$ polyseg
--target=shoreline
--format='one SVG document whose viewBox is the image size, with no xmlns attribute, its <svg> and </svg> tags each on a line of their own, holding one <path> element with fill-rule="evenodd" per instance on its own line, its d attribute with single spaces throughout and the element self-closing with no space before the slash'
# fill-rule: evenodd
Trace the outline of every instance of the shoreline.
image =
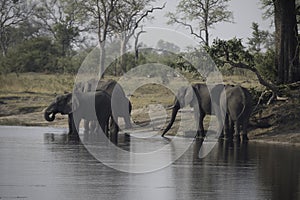
<svg viewBox="0 0 300 200">
<path fill-rule="evenodd" d="M 1 77 L 5 83 L 0 90 L 0 125 L 19 126 L 28 126 L 57 127 L 68 128 L 68 121 L 66 116 L 58 114 L 54 122 L 47 122 L 44 118 L 44 111 L 51 102 L 55 99 L 57 95 L 62 94 L 66 91 L 70 91 L 74 83 L 72 76 L 61 75 L 31 74 L 22 74 L 16 78 L 13 74 Z M 270 105 L 260 105 L 260 110 L 250 118 L 250 125 L 248 128 L 248 134 L 250 141 L 254 141 L 262 143 L 281 144 L 295 146 L 300 146 L 300 102 L 299 98 L 294 98 L 290 97 L 284 100 L 272 102 Z M 142 124 L 150 120 L 148 105 L 158 102 L 165 108 L 172 104 L 174 99 L 172 95 L 159 89 L 156 85 L 148 85 L 135 91 L 130 98 L 133 106 L 132 119 L 136 124 Z M 237 83 L 242 81 L 240 79 L 236 79 Z M 255 81 L 251 85 L 258 85 Z M 168 119 L 171 114 L 168 110 Z M 11 81 L 12 77 L 15 81 Z"/>
<path fill-rule="evenodd" d="M 34 127 L 39 128 L 37 127 L 53 129 L 57 128 L 62 129 L 66 129 L 66 134 L 68 131 L 67 116 L 61 115 L 57 115 L 55 122 L 48 122 L 44 120 L 43 115 L 43 111 L 37 112 L 18 115 L 13 115 L 2 117 L 0 117 L 0 127 Z M 273 145 L 277 145 L 295 147 L 300 148 L 300 130 L 286 130 L 286 133 L 282 134 L 269 132 L 263 133 L 257 133 L 255 129 L 254 130 L 250 130 L 248 134 L 250 143 L 255 143 Z M 29 119 L 33 119 L 33 120 L 28 122 Z"/>
</svg>

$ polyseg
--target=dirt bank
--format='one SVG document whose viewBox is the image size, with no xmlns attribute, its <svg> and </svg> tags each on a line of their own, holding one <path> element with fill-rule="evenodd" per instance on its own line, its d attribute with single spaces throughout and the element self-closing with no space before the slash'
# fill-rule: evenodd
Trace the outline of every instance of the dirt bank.
<svg viewBox="0 0 300 200">
<path fill-rule="evenodd" d="M 300 104 L 298 99 L 289 99 L 285 101 L 277 101 L 270 105 L 263 108 L 262 112 L 255 115 L 251 120 L 252 127 L 249 133 L 251 139 L 257 141 L 261 142 L 276 143 L 287 144 L 300 145 Z"/>
</svg>

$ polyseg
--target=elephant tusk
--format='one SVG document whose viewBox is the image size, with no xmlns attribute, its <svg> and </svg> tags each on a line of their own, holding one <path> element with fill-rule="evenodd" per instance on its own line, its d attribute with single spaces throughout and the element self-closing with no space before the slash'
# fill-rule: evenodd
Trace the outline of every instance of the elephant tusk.
<svg viewBox="0 0 300 200">
<path fill-rule="evenodd" d="M 176 106 L 174 105 L 167 107 L 166 110 L 170 110 L 174 108 Z"/>
</svg>

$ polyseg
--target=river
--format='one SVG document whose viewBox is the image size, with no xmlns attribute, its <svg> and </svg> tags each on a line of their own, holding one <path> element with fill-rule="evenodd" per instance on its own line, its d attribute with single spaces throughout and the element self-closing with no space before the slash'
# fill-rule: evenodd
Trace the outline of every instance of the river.
<svg viewBox="0 0 300 200">
<path fill-rule="evenodd" d="M 153 172 L 137 174 L 118 171 L 107 166 L 96 160 L 82 144 L 68 140 L 65 129 L 59 128 L 31 127 L 18 127 L 0 126 L 0 199 L 79 199 L 124 200 L 171 200 L 180 199 L 184 200 L 209 199 L 300 199 L 300 149 L 295 147 L 280 145 L 270 145 L 251 142 L 244 144 L 236 144 L 218 143 L 212 151 L 203 159 L 198 158 L 198 153 L 202 143 L 194 141 L 190 148 L 176 161 L 167 167 Z M 120 144 L 125 146 L 130 145 L 130 140 Z M 154 138 L 159 142 L 162 138 Z"/>
</svg>

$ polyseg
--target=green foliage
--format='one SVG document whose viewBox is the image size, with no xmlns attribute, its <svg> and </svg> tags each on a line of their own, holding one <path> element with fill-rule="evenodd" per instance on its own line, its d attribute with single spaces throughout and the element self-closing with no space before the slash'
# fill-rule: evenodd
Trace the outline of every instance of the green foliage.
<svg viewBox="0 0 300 200">
<path fill-rule="evenodd" d="M 261 5 L 262 3 L 261 9 L 264 10 L 263 17 L 265 19 L 266 19 L 270 18 L 274 16 L 274 11 L 275 13 L 273 2 L 272 0 L 261 0 Z"/>
<path fill-rule="evenodd" d="M 252 53 L 243 46 L 241 39 L 234 38 L 227 41 L 218 39 L 214 40 L 213 45 L 207 50 L 219 68 L 221 68 L 223 72 L 227 75 L 234 74 L 231 68 L 227 66 L 224 67 L 224 65 L 227 61 L 231 61 L 237 63 L 242 63 L 251 67 L 255 67 L 259 72 L 262 76 L 272 81 L 275 81 L 276 75 L 275 65 L 274 63 L 275 59 L 275 55 L 274 50 L 268 49 L 265 53 L 257 51 L 254 53 Z"/>
<path fill-rule="evenodd" d="M 57 54 L 58 56 L 57 50 L 50 39 L 46 37 L 38 37 L 40 38 L 35 38 L 27 40 L 13 48 L 9 50 L 7 55 L 5 59 L 7 60 L 6 67 L 8 72 L 14 72 L 18 73 L 23 72 L 43 72 L 52 70 L 54 65 L 56 67 L 57 59 Z"/>
<path fill-rule="evenodd" d="M 61 56 L 65 56 L 70 55 L 70 54 L 72 51 L 72 42 L 73 42 L 75 37 L 79 36 L 79 33 L 78 28 L 68 26 L 68 24 L 58 23 L 54 25 L 53 29 L 55 32 L 56 40 L 57 44 L 60 48 L 60 52 Z"/>
<path fill-rule="evenodd" d="M 253 61 L 253 55 L 243 46 L 242 41 L 241 39 L 234 38 L 232 39 L 227 41 L 219 39 L 215 39 L 213 42 L 212 46 L 208 49 L 207 49 L 209 54 L 214 60 L 218 67 L 220 67 L 224 65 L 225 61 L 229 61 L 230 60 L 236 62 L 243 62 L 248 64 L 252 66 L 254 64 Z"/>
<path fill-rule="evenodd" d="M 73 57 L 62 57 L 59 51 L 59 47 L 54 44 L 50 38 L 46 37 L 38 37 L 26 40 L 12 48 L 10 48 L 6 56 L 1 59 L 0 63 L 0 67 L 1 73 L 6 73 L 13 72 L 17 73 L 26 72 L 54 72 L 65 73 L 67 72 L 72 73 L 76 72 L 83 58 Z"/>
<path fill-rule="evenodd" d="M 260 30 L 258 24 L 253 22 L 251 27 L 253 31 L 252 33 L 252 37 L 250 38 L 248 38 L 248 43 L 250 52 L 254 53 L 258 53 L 261 52 L 262 48 L 267 49 L 273 48 L 273 40 L 272 36 L 268 31 Z"/>
<path fill-rule="evenodd" d="M 161 40 L 160 39 L 157 43 L 157 48 L 160 49 L 166 50 L 171 52 L 176 53 L 180 52 L 180 47 L 176 45 L 173 43 L 167 41 Z"/>
<path fill-rule="evenodd" d="M 269 49 L 264 53 L 258 53 L 254 55 L 254 59 L 255 65 L 259 72 L 265 77 L 273 82 L 277 81 L 276 80 L 277 72 L 275 68 L 275 54 L 274 50 L 270 49 Z"/>
</svg>

